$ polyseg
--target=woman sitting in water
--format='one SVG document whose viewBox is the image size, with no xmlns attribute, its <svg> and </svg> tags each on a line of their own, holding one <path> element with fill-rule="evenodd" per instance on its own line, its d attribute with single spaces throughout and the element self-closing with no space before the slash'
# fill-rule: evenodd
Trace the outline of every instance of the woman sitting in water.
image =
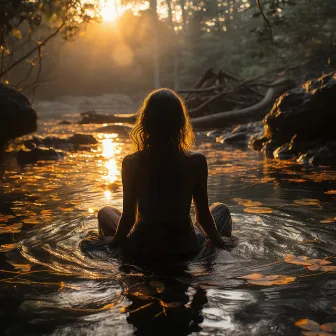
<svg viewBox="0 0 336 336">
<path fill-rule="evenodd" d="M 106 239 L 113 248 L 120 247 L 124 256 L 143 261 L 181 261 L 192 258 L 200 252 L 202 245 L 202 234 L 196 234 L 195 230 L 201 229 L 215 247 L 223 248 L 232 244 L 232 221 L 228 207 L 221 203 L 215 203 L 209 209 L 208 204 L 207 183 L 208 171 L 206 158 L 203 154 L 189 151 L 194 142 L 194 136 L 185 105 L 179 96 L 170 89 L 159 89 L 149 94 L 145 99 L 136 123 L 130 134 L 131 139 L 135 148 L 135 152 L 124 157 L 122 164 L 123 200 L 123 213 L 112 207 L 104 207 L 98 212 L 99 232 L 100 236 Z M 190 213 L 192 199 L 194 204 L 196 219 L 195 225 L 191 220 Z"/>
</svg>

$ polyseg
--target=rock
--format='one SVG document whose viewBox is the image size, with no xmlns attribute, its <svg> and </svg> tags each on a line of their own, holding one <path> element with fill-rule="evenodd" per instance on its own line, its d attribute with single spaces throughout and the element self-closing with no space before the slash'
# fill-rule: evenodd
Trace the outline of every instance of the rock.
<svg viewBox="0 0 336 336">
<path fill-rule="evenodd" d="M 217 140 L 215 139 L 223 134 L 223 131 L 221 130 L 211 130 L 213 131 L 206 132 L 206 136 L 215 140 Z"/>
<path fill-rule="evenodd" d="M 34 136 L 30 139 L 25 140 L 21 143 L 28 149 L 32 149 L 40 146 L 44 146 L 44 143 L 42 138 Z"/>
<path fill-rule="evenodd" d="M 133 124 L 136 120 L 136 116 L 133 114 L 122 115 L 108 114 L 99 114 L 94 111 L 86 111 L 88 112 L 81 113 L 81 115 L 82 119 L 77 123 L 80 124 L 94 124 L 115 123 L 128 123 Z"/>
<path fill-rule="evenodd" d="M 123 124 L 112 124 L 114 125 L 110 125 L 102 127 L 96 129 L 95 132 L 102 133 L 114 133 L 118 134 L 122 136 L 128 136 L 130 131 L 133 128 L 129 125 Z"/>
<path fill-rule="evenodd" d="M 224 134 L 219 137 L 216 138 L 216 142 L 224 143 L 240 143 L 247 144 L 248 140 L 248 136 L 247 134 L 242 132 L 237 132 L 239 133 L 232 133 L 234 134 L 228 133 L 230 134 Z"/>
<path fill-rule="evenodd" d="M 76 134 L 68 138 L 63 138 L 52 136 L 43 138 L 34 136 L 30 139 L 25 140 L 19 143 L 28 149 L 41 148 L 41 147 L 48 148 L 54 148 L 66 150 L 70 150 L 74 148 L 74 146 L 87 145 L 93 145 L 97 144 L 97 140 L 91 135 L 81 134 Z"/>
<path fill-rule="evenodd" d="M 60 149 L 71 149 L 73 148 L 73 144 L 69 142 L 70 141 L 66 138 L 52 137 L 54 136 L 42 138 L 33 136 L 31 139 L 24 140 L 22 143 L 27 149 L 32 149 L 38 147 L 52 147 Z"/>
<path fill-rule="evenodd" d="M 292 159 L 296 156 L 294 152 L 290 143 L 287 143 L 277 148 L 273 153 L 273 157 L 282 160 L 288 160 Z"/>
<path fill-rule="evenodd" d="M 37 128 L 37 116 L 29 101 L 25 96 L 14 89 L 10 88 L 6 85 L 0 83 L 0 149 L 4 147 L 9 140 L 34 132 Z"/>
<path fill-rule="evenodd" d="M 60 125 L 68 125 L 73 124 L 69 121 L 65 120 L 62 121 L 57 124 Z"/>
<path fill-rule="evenodd" d="M 315 165 L 333 164 L 336 160 L 331 157 L 336 157 L 336 152 L 330 144 L 336 140 L 336 120 L 335 116 L 336 106 L 336 72 L 334 72 L 323 76 L 315 80 L 308 81 L 300 87 L 290 90 L 278 98 L 272 109 L 266 116 L 263 121 L 264 127 L 264 132 L 263 136 L 252 139 L 251 144 L 254 149 L 261 150 L 265 153 L 273 152 L 273 157 L 280 158 L 296 158 L 301 162 L 309 162 Z"/>
<path fill-rule="evenodd" d="M 37 148 L 21 150 L 16 153 L 17 160 L 20 165 L 23 165 L 29 163 L 35 163 L 35 162 L 43 160 L 43 161 L 48 160 L 56 160 L 60 159 L 64 157 L 64 153 L 61 151 L 52 148 L 36 147 Z"/>
<path fill-rule="evenodd" d="M 69 140 L 68 141 L 74 145 L 86 145 L 97 144 L 97 141 L 94 136 L 85 134 L 76 134 L 67 139 Z"/>
<path fill-rule="evenodd" d="M 73 148 L 73 144 L 70 142 L 68 138 L 62 138 L 51 136 L 49 137 L 41 138 L 44 147 L 52 147 L 60 149 L 71 149 Z"/>
<path fill-rule="evenodd" d="M 216 138 L 216 142 L 225 143 L 230 144 L 245 145 L 247 146 L 252 135 L 253 136 L 260 135 L 262 131 L 262 123 L 260 122 L 254 122 L 252 123 L 251 123 L 239 125 L 233 129 L 231 133 L 225 133 L 220 136 Z"/>
<path fill-rule="evenodd" d="M 299 162 L 305 164 L 309 164 L 315 166 L 336 166 L 336 141 L 331 141 L 324 145 L 325 146 L 317 147 L 314 149 L 309 150 L 307 153 L 301 155 L 297 160 Z"/>
</svg>

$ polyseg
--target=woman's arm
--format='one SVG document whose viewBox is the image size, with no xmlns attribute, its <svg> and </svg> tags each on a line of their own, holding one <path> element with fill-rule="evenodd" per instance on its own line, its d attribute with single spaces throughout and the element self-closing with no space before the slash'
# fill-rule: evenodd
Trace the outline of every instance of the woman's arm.
<svg viewBox="0 0 336 336">
<path fill-rule="evenodd" d="M 195 159 L 197 155 L 197 179 L 194 187 L 193 194 L 193 200 L 195 209 L 196 219 L 199 224 L 204 232 L 214 245 L 221 248 L 226 247 L 225 243 L 221 237 L 218 232 L 213 218 L 210 212 L 208 204 L 207 180 L 208 178 L 208 168 L 206 159 L 204 155 L 200 154 L 195 154 Z"/>
<path fill-rule="evenodd" d="M 118 225 L 116 233 L 111 243 L 112 247 L 116 247 L 126 239 L 129 233 L 135 224 L 137 211 L 137 200 L 136 179 L 134 166 L 134 162 L 130 156 L 126 156 L 123 160 L 122 165 L 122 173 L 123 195 L 123 212 Z"/>
</svg>

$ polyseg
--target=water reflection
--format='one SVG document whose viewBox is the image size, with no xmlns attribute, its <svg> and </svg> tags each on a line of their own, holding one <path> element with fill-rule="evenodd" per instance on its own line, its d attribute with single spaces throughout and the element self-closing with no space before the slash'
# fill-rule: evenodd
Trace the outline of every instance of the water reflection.
<svg viewBox="0 0 336 336">
<path fill-rule="evenodd" d="M 122 151 L 123 147 L 123 143 L 118 142 L 118 134 L 102 134 L 101 137 L 102 138 L 101 143 L 101 153 L 104 159 L 103 164 L 104 170 L 103 175 L 103 179 L 105 182 L 107 188 L 104 192 L 104 196 L 107 201 L 111 200 L 112 196 L 112 191 L 117 188 L 117 183 L 120 183 L 121 178 L 120 165 L 120 155 Z"/>
<path fill-rule="evenodd" d="M 127 321 L 136 328 L 135 335 L 189 335 L 195 332 L 201 331 L 200 325 L 203 320 L 202 310 L 207 301 L 206 290 L 198 286 L 195 288 L 189 285 L 192 277 L 185 268 L 177 267 L 157 267 L 154 269 L 147 269 L 141 277 L 124 277 L 127 284 L 124 294 L 131 303 L 123 310 L 128 313 Z M 129 274 L 131 271 L 124 266 L 120 269 Z"/>
<path fill-rule="evenodd" d="M 299 318 L 309 318 L 321 324 L 334 321 L 336 301 L 335 258 L 336 245 L 335 234 L 336 171 L 328 168 L 312 169 L 298 165 L 294 162 L 284 162 L 266 159 L 258 153 L 202 141 L 196 147 L 207 156 L 209 168 L 209 202 L 220 201 L 229 205 L 234 223 L 234 234 L 239 237 L 239 244 L 230 252 L 220 251 L 211 259 L 188 265 L 187 269 L 176 271 L 141 270 L 121 264 L 107 248 L 88 251 L 81 249 L 81 241 L 97 228 L 96 211 L 107 204 L 122 208 L 121 161 L 132 146 L 128 140 L 121 142 L 117 135 L 94 134 L 98 139 L 98 147 L 67 152 L 63 160 L 48 163 L 44 162 L 13 169 L 5 173 L 1 184 L 0 223 L 0 312 L 5 323 L 0 326 L 0 334 L 17 335 L 34 335 L 43 330 L 44 335 L 108 335 L 113 334 L 130 335 L 134 333 L 150 335 L 145 331 L 162 328 L 158 334 L 178 335 L 182 334 L 207 335 L 265 335 L 277 330 L 273 335 L 292 335 L 300 333 L 294 323 Z M 329 258 L 328 272 L 314 271 L 302 266 L 286 262 L 285 254 L 316 259 Z M 271 276 L 280 275 L 295 277 L 295 281 L 279 285 L 259 286 L 240 277 L 254 273 Z M 79 133 L 90 133 L 96 126 L 70 125 Z M 52 126 L 55 134 L 62 134 L 65 129 Z M 133 294 L 146 292 L 149 299 Z M 48 134 L 51 129 L 42 129 L 42 136 Z M 167 305 L 165 316 L 160 300 Z"/>
</svg>

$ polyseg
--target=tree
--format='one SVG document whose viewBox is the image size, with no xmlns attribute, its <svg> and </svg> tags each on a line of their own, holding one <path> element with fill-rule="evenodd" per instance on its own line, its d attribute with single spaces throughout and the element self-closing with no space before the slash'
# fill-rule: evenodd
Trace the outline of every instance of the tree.
<svg viewBox="0 0 336 336">
<path fill-rule="evenodd" d="M 39 78 L 42 71 L 42 62 L 44 50 L 47 43 L 59 35 L 66 39 L 72 39 L 83 25 L 93 20 L 99 20 L 99 4 L 97 0 L 88 1 L 74 0 L 37 0 L 33 1 L 21 0 L 0 0 L 0 80 L 21 90 L 26 90 L 29 88 L 35 88 L 39 83 Z"/>
</svg>

